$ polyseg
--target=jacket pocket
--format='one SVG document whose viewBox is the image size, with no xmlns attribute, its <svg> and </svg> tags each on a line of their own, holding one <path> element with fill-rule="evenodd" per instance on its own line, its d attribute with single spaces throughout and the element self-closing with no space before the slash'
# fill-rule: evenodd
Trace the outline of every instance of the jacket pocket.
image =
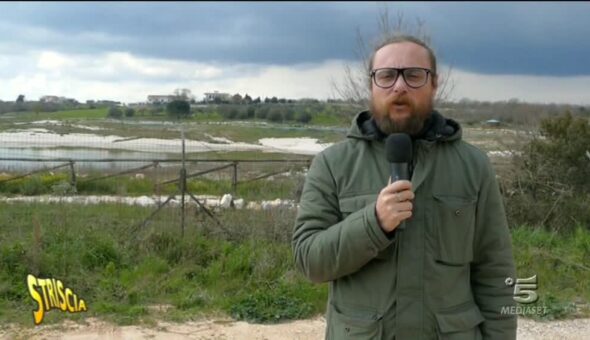
<svg viewBox="0 0 590 340">
<path fill-rule="evenodd" d="M 381 339 L 383 331 L 382 316 L 376 313 L 365 311 L 355 311 L 353 316 L 352 313 L 345 313 L 334 306 L 330 304 L 330 311 L 331 319 L 328 323 L 328 331 L 327 338 L 336 340 L 343 339 Z"/>
<path fill-rule="evenodd" d="M 377 198 L 377 194 L 371 194 L 358 195 L 339 199 L 339 206 L 343 219 L 355 212 L 365 208 L 366 206 L 375 202 Z M 390 259 L 393 255 L 394 246 L 393 244 L 378 253 L 375 258 L 381 260 L 385 260 Z"/>
<path fill-rule="evenodd" d="M 472 196 L 458 196 L 440 195 L 434 194 L 435 208 L 435 220 L 434 224 L 436 232 L 436 243 L 435 259 L 446 264 L 455 265 L 461 265 L 472 261 L 473 257 L 473 243 L 475 227 L 475 216 L 476 198 Z"/>
<path fill-rule="evenodd" d="M 470 303 L 468 307 L 453 311 L 440 312 L 435 314 L 439 329 L 439 334 L 438 339 L 443 340 L 482 340 L 482 335 L 479 325 L 485 320 L 476 304 Z"/>
<path fill-rule="evenodd" d="M 377 195 L 375 194 L 365 194 L 363 195 L 358 195 L 347 197 L 339 198 L 339 207 L 341 213 L 344 219 L 349 215 L 364 208 L 371 203 L 376 201 Z"/>
</svg>

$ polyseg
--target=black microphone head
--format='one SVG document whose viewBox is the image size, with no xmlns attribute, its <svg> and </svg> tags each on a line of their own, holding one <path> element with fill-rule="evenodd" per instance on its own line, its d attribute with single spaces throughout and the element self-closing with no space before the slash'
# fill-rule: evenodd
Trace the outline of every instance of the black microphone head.
<svg viewBox="0 0 590 340">
<path fill-rule="evenodd" d="M 388 136 L 385 141 L 386 153 L 387 158 L 390 163 L 410 163 L 412 159 L 412 143 L 411 139 L 409 135 L 404 133 L 393 133 Z"/>
</svg>

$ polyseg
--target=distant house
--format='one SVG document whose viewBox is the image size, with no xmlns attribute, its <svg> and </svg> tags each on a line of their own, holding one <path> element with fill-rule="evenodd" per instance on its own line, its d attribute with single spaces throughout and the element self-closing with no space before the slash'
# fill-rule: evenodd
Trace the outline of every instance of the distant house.
<svg viewBox="0 0 590 340">
<path fill-rule="evenodd" d="M 146 103 L 142 102 L 137 102 L 135 103 L 129 103 L 128 102 L 127 107 L 132 108 L 141 108 L 146 107 Z"/>
<path fill-rule="evenodd" d="M 176 97 L 172 95 L 148 95 L 147 99 L 149 104 L 166 104 L 174 100 Z"/>
<path fill-rule="evenodd" d="M 48 95 L 40 97 L 39 101 L 43 103 L 63 104 L 65 103 L 74 104 L 78 104 L 78 102 L 76 99 L 63 97 L 59 96 Z"/>
<path fill-rule="evenodd" d="M 205 97 L 204 96 L 204 101 L 208 103 L 211 102 L 221 101 L 223 102 L 230 101 L 231 97 L 232 96 L 228 93 L 223 93 L 216 91 L 215 91 L 211 93 L 204 93 Z"/>
<path fill-rule="evenodd" d="M 47 96 L 43 96 L 40 98 L 40 102 L 45 103 L 59 103 L 60 101 L 60 97 L 56 96 L 55 96 L 45 95 Z"/>
</svg>

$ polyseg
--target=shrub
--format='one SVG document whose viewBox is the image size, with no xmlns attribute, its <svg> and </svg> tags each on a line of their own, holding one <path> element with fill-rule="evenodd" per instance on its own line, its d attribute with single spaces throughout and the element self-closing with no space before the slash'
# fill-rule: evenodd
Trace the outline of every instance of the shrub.
<svg viewBox="0 0 590 340">
<path fill-rule="evenodd" d="M 296 117 L 296 121 L 305 124 L 310 122 L 312 118 L 312 117 L 309 113 L 305 112 L 300 112 Z"/>
<path fill-rule="evenodd" d="M 247 109 L 247 118 L 250 119 L 254 118 L 256 113 L 256 109 L 252 106 L 249 106 Z"/>
<path fill-rule="evenodd" d="M 123 112 L 119 107 L 113 106 L 109 108 L 107 116 L 111 118 L 115 118 L 117 119 L 122 117 L 123 116 Z"/>
<path fill-rule="evenodd" d="M 283 285 L 272 284 L 267 287 L 262 288 L 249 295 L 236 303 L 231 309 L 232 316 L 238 320 L 242 320 L 265 323 L 291 319 L 300 319 L 311 316 L 313 309 L 312 305 L 295 296 L 289 288 Z"/>
<path fill-rule="evenodd" d="M 238 118 L 239 111 L 237 106 L 231 105 L 223 105 L 225 106 L 220 106 L 218 110 L 220 115 L 225 119 L 233 120 L 234 119 Z"/>
<path fill-rule="evenodd" d="M 255 118 L 260 119 L 266 119 L 268 115 L 269 111 L 269 107 L 266 105 L 262 106 L 260 106 L 256 109 L 255 114 Z"/>
<path fill-rule="evenodd" d="M 248 119 L 249 117 L 248 111 L 249 109 L 245 107 L 241 107 L 238 109 L 237 118 L 237 119 L 244 120 Z"/>
<path fill-rule="evenodd" d="M 285 108 L 283 111 L 283 120 L 288 121 L 293 121 L 295 117 L 294 112 L 292 108 Z"/>
<path fill-rule="evenodd" d="M 173 100 L 166 105 L 166 110 L 169 115 L 175 118 L 182 118 L 186 117 L 190 115 L 190 104 L 188 101 L 180 100 Z"/>
<path fill-rule="evenodd" d="M 48 190 L 43 181 L 41 177 L 37 176 L 31 176 L 30 178 L 22 181 L 20 192 L 24 195 L 36 195 L 45 194 Z"/>
<path fill-rule="evenodd" d="M 85 268 L 91 270 L 97 268 L 103 267 L 112 262 L 118 267 L 121 266 L 122 255 L 115 245 L 113 240 L 107 236 L 99 237 L 93 235 L 89 237 L 89 241 L 85 242 L 89 245 L 81 255 L 81 261 Z"/>
<path fill-rule="evenodd" d="M 581 224 L 590 227 L 590 182 L 590 155 L 590 126 L 587 119 L 581 118 L 574 118 L 569 112 L 562 116 L 541 120 L 540 137 L 534 139 L 523 148 L 521 155 L 515 156 L 514 161 L 516 175 L 504 181 L 503 188 L 505 192 L 507 212 L 510 219 L 517 224 L 526 224 L 538 226 L 544 226 L 554 230 L 574 227 Z"/>
<path fill-rule="evenodd" d="M 281 108 L 277 107 L 272 107 L 269 111 L 267 118 L 269 120 L 272 122 L 282 122 L 284 118 L 283 112 L 282 112 Z"/>
</svg>

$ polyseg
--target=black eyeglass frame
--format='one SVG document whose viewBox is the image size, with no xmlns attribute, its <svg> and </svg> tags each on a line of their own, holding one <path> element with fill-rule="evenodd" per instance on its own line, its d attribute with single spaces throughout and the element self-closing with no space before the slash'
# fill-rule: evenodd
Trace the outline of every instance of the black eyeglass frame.
<svg viewBox="0 0 590 340">
<path fill-rule="evenodd" d="M 370 72 L 370 76 L 373 80 L 373 82 L 376 86 L 381 88 L 386 89 L 393 87 L 399 79 L 399 75 L 401 74 L 405 84 L 411 88 L 416 89 L 423 87 L 428 81 L 429 75 L 432 75 L 433 73 L 431 69 L 418 67 L 398 68 L 388 67 L 386 68 L 381 68 L 375 69 Z M 386 87 L 378 85 L 376 80 L 375 75 L 379 70 L 396 70 L 397 74 L 395 79 L 391 85 Z M 425 80 L 423 84 L 419 86 L 413 86 L 408 83 L 406 79 L 406 75 L 405 74 L 406 70 L 415 70 L 417 69 L 426 71 L 426 75 Z"/>
</svg>

